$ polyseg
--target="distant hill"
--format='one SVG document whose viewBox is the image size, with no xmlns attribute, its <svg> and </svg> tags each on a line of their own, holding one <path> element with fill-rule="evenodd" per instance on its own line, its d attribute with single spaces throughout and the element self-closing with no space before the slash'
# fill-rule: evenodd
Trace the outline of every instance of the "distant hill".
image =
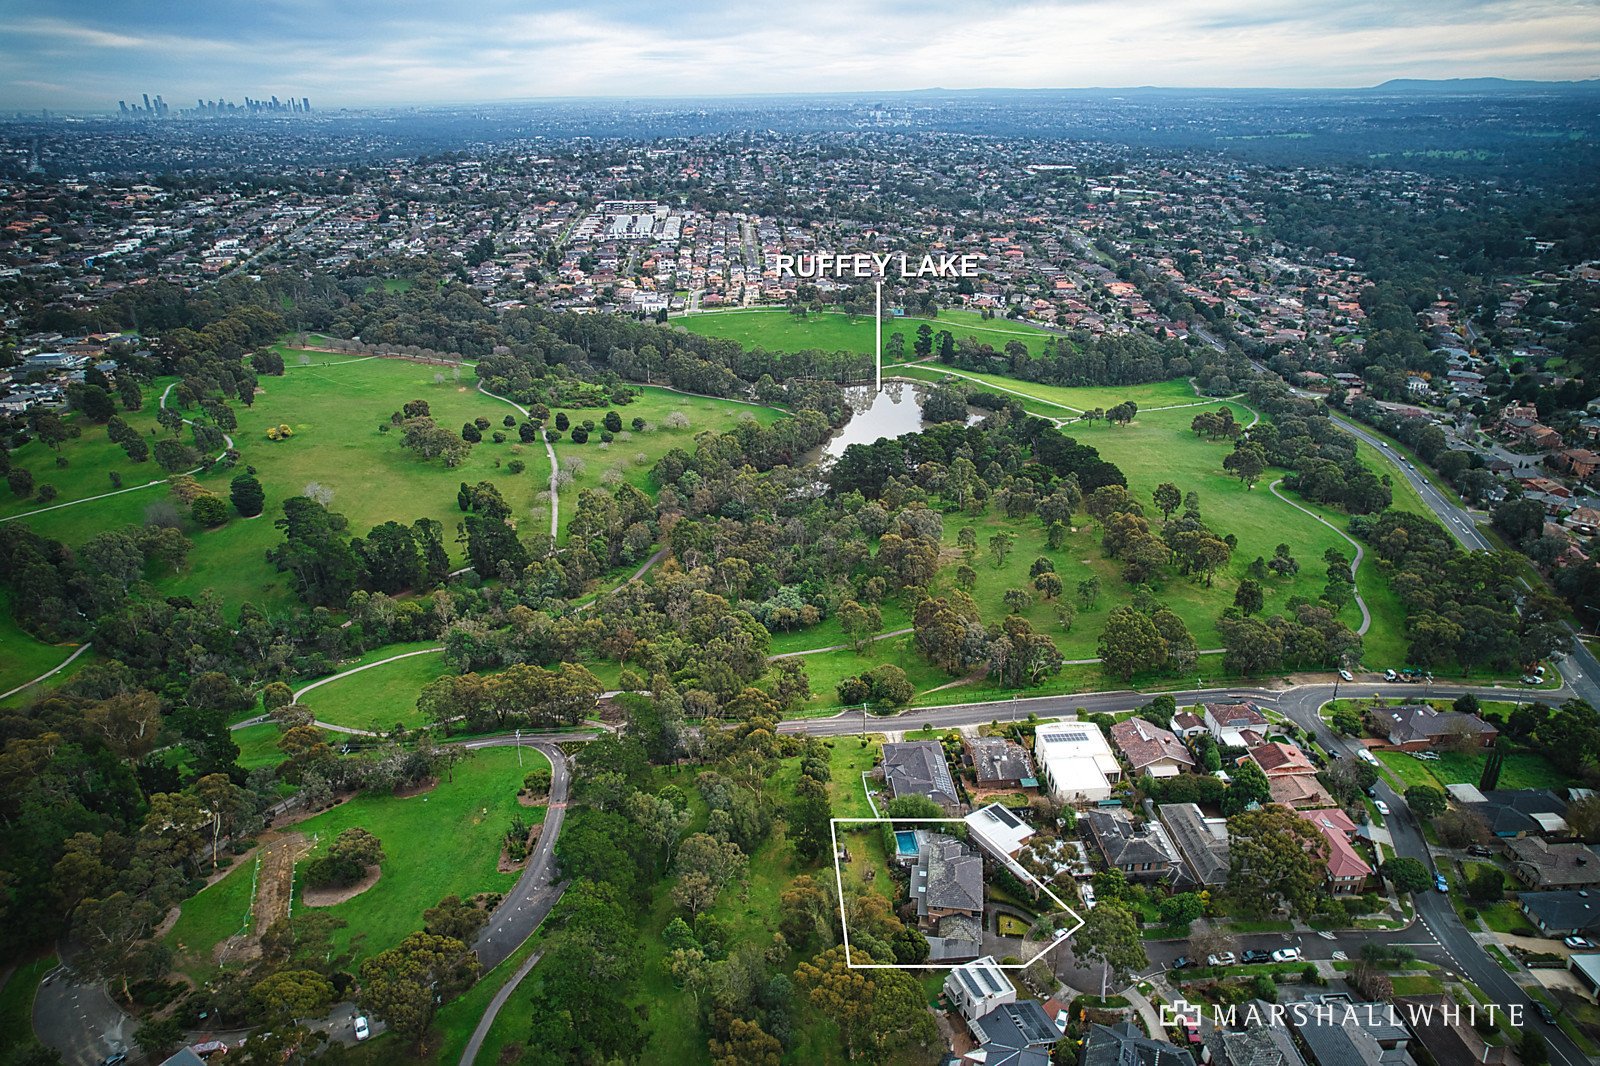
<svg viewBox="0 0 1600 1066">
<path fill-rule="evenodd" d="M 1600 92 L 1600 79 L 1577 81 L 1552 81 L 1516 80 L 1493 77 L 1446 79 L 1392 79 L 1367 90 L 1375 92 L 1498 94 L 1534 92 Z"/>
</svg>

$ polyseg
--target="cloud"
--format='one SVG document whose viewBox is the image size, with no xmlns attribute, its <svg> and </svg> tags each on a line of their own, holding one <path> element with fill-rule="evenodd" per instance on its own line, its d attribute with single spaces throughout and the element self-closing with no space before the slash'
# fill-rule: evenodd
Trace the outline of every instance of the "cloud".
<svg viewBox="0 0 1600 1066">
<path fill-rule="evenodd" d="M 76 0 L 35 0 L 26 19 L 0 20 L 0 105 L 103 108 L 145 90 L 177 101 L 250 95 L 309 95 L 325 106 L 516 99 L 559 96 L 655 96 L 963 87 L 1182 86 L 1357 86 L 1397 77 L 1485 76 L 1579 78 L 1600 76 L 1600 6 L 1589 0 L 1349 0 L 1312 6 L 1300 0 L 880 0 L 772 5 L 715 0 L 692 3 L 555 0 L 479 0 L 469 9 L 418 0 L 284 0 L 268 5 L 229 0 L 186 6 L 180 18 L 168 4 L 125 3 L 86 13 Z"/>
</svg>

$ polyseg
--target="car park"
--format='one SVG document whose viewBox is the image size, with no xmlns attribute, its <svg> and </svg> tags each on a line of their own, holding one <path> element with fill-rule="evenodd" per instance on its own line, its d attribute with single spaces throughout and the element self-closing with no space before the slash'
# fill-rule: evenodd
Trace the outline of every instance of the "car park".
<svg viewBox="0 0 1600 1066">
<path fill-rule="evenodd" d="M 1385 801 L 1381 799 L 1374 799 L 1374 805 L 1377 811 L 1380 815 L 1387 816 L 1390 814 L 1390 809 Z"/>
<path fill-rule="evenodd" d="M 356 1040 L 363 1041 L 369 1038 L 370 1034 L 370 1028 L 368 1020 L 365 1016 L 357 1016 L 354 1021 L 354 1033 Z"/>
<path fill-rule="evenodd" d="M 1223 952 L 1207 956 L 1207 966 L 1220 967 L 1234 965 L 1238 959 L 1233 952 Z"/>
<path fill-rule="evenodd" d="M 1256 964 L 1268 962 L 1271 958 L 1271 953 L 1264 950 L 1251 949 L 1243 952 L 1242 958 L 1242 962 L 1246 964 Z"/>
<path fill-rule="evenodd" d="M 1441 893 L 1448 893 L 1449 889 L 1448 881 L 1442 873 L 1437 873 L 1435 879 L 1435 886 L 1437 891 Z"/>
<path fill-rule="evenodd" d="M 1271 954 L 1271 961 L 1277 963 L 1282 963 L 1299 961 L 1301 957 L 1300 949 L 1297 947 L 1288 947 L 1275 950 Z"/>
</svg>

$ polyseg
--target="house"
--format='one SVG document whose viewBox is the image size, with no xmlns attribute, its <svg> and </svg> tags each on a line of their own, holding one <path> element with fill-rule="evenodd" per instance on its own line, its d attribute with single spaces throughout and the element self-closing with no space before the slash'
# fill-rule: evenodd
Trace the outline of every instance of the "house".
<svg viewBox="0 0 1600 1066">
<path fill-rule="evenodd" d="M 1287 1027 L 1280 1025 L 1254 1024 L 1243 1030 L 1216 1029 L 1216 1037 L 1221 1046 L 1223 1066 L 1305 1066 L 1305 1061 L 1296 1047 Z"/>
<path fill-rule="evenodd" d="M 1220 746 L 1227 747 L 1246 748 L 1251 745 L 1243 735 L 1245 731 L 1254 734 L 1257 741 L 1264 738 L 1270 730 L 1270 722 L 1251 702 L 1243 701 L 1235 703 L 1202 703 L 1204 724 Z"/>
<path fill-rule="evenodd" d="M 1315 776 L 1316 769 L 1304 751 L 1294 744 L 1282 742 L 1265 742 L 1250 747 L 1246 755 L 1240 759 L 1240 763 L 1248 760 L 1256 763 L 1270 781 L 1275 778 L 1298 776 Z"/>
<path fill-rule="evenodd" d="M 1491 747 L 1499 731 L 1479 716 L 1439 710 L 1424 704 L 1407 704 L 1381 712 L 1389 719 L 1388 738 L 1391 745 L 1406 751 L 1430 750 L 1436 746 L 1452 746 Z"/>
<path fill-rule="evenodd" d="M 1029 753 L 1019 744 L 1001 737 L 965 738 L 963 744 L 967 761 L 973 767 L 977 786 L 981 789 L 1020 788 L 1033 789 L 1038 785 Z"/>
<path fill-rule="evenodd" d="M 1183 861 L 1160 821 L 1146 821 L 1136 824 L 1132 815 L 1124 809 L 1087 811 L 1082 817 L 1080 823 L 1098 848 L 1108 867 L 1122 870 L 1130 881 L 1176 880 Z"/>
<path fill-rule="evenodd" d="M 1533 889 L 1600 889 L 1600 850 L 1578 843 L 1551 843 L 1539 836 L 1512 838 L 1507 843 L 1508 854 L 1512 861 L 1512 872 L 1518 881 Z"/>
<path fill-rule="evenodd" d="M 1085 722 L 1041 724 L 1035 731 L 1035 758 L 1041 782 L 1048 788 L 1053 798 L 1065 803 L 1091 803 L 1111 798 L 1111 783 L 1122 778 L 1121 767 L 1104 736 L 1094 724 Z"/>
<path fill-rule="evenodd" d="M 1050 1066 L 1052 1046 L 1062 1038 L 1062 1034 L 1038 1000 L 1024 999 L 1004 1004 L 975 1020 L 970 1020 L 968 1027 L 979 1043 L 978 1048 L 967 1056 L 967 1061 L 985 1066 Z"/>
<path fill-rule="evenodd" d="M 992 803 L 967 815 L 964 820 L 969 830 L 969 838 L 999 861 L 1010 864 L 1026 845 L 1035 830 L 1001 803 Z"/>
<path fill-rule="evenodd" d="M 945 834 L 928 833 L 911 876 L 910 893 L 916 905 L 920 927 L 928 937 L 931 953 L 938 939 L 938 958 L 934 960 L 976 956 L 981 938 L 981 920 L 984 903 L 983 865 L 981 856 L 965 843 Z"/>
<path fill-rule="evenodd" d="M 159 1066 L 204 1066 L 206 1060 L 202 1058 L 192 1048 L 185 1046 L 161 1062 Z"/>
<path fill-rule="evenodd" d="M 1157 812 L 1182 858 L 1187 878 L 1198 886 L 1220 885 L 1227 881 L 1230 869 L 1229 841 L 1226 820 L 1222 818 L 1206 818 L 1195 803 L 1163 804 Z"/>
<path fill-rule="evenodd" d="M 1495 1066 L 1512 1061 L 1511 1048 L 1506 1045 L 1488 1045 L 1470 1023 L 1471 1016 L 1456 1000 L 1442 993 L 1396 998 L 1395 1003 L 1401 1016 L 1406 1019 L 1417 1041 L 1427 1052 L 1435 1066 L 1472 1066 L 1479 1063 Z"/>
<path fill-rule="evenodd" d="M 1600 1004 L 1600 952 L 1569 955 L 1568 969 L 1589 992 L 1596 1002 Z"/>
<path fill-rule="evenodd" d="M 1468 794 L 1459 786 L 1450 786 L 1451 795 L 1469 811 L 1481 817 L 1493 835 L 1503 838 L 1512 838 L 1530 835 L 1560 834 L 1568 828 L 1564 816 L 1568 805 L 1551 791 L 1545 789 L 1492 790 L 1487 793 Z"/>
<path fill-rule="evenodd" d="M 1386 1003 L 1348 1003 L 1342 1010 L 1294 1012 L 1289 1015 L 1304 1047 L 1319 1066 L 1415 1066 L 1415 1061 L 1407 1048 L 1412 1036 L 1396 1012 Z M 1353 1025 L 1348 1019 L 1358 1019 Z"/>
<path fill-rule="evenodd" d="M 1277 776 L 1268 779 L 1271 802 L 1299 810 L 1320 808 L 1336 805 L 1333 797 L 1315 776 L 1299 774 Z"/>
<path fill-rule="evenodd" d="M 1172 732 L 1138 717 L 1133 717 L 1117 723 L 1110 730 L 1113 743 L 1123 756 L 1134 775 L 1148 774 L 1158 778 L 1170 777 L 1195 767 L 1194 758 Z"/>
<path fill-rule="evenodd" d="M 1148 1038 L 1133 1025 L 1125 1022 L 1114 1026 L 1092 1024 L 1080 1050 L 1078 1061 L 1079 1066 L 1194 1066 L 1193 1057 L 1187 1050 L 1165 1042 Z"/>
<path fill-rule="evenodd" d="M 1208 731 L 1206 724 L 1201 718 L 1189 711 L 1179 711 L 1172 719 L 1170 723 L 1171 731 L 1177 736 L 1185 740 L 1189 740 Z"/>
<path fill-rule="evenodd" d="M 1585 481 L 1600 470 L 1600 456 L 1591 450 L 1579 448 L 1570 448 L 1555 454 L 1552 458 L 1552 463 L 1572 476 Z"/>
<path fill-rule="evenodd" d="M 1016 1001 L 1016 990 L 992 956 L 985 956 L 952 968 L 944 982 L 943 989 L 948 1000 L 968 1023 L 989 1013 L 998 1007 Z"/>
<path fill-rule="evenodd" d="M 1323 837 L 1326 844 L 1327 873 L 1326 880 L 1330 890 L 1336 893 L 1359 893 L 1374 871 L 1351 844 L 1358 827 L 1343 811 L 1337 808 L 1298 811 L 1299 816 L 1312 823 Z"/>
<path fill-rule="evenodd" d="M 1581 888 L 1538 892 L 1522 892 L 1517 900 L 1524 913 L 1541 934 L 1548 937 L 1584 936 L 1600 934 L 1600 893 Z"/>
<path fill-rule="evenodd" d="M 894 798 L 909 795 L 920 795 L 932 800 L 948 813 L 958 810 L 961 804 L 942 746 L 932 741 L 897 742 L 883 745 L 883 776 Z"/>
</svg>

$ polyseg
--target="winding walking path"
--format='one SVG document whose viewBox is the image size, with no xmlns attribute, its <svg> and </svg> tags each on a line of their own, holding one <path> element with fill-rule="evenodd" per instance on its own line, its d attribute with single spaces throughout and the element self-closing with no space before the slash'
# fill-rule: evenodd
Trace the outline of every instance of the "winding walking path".
<svg viewBox="0 0 1600 1066">
<path fill-rule="evenodd" d="M 6 699 L 44 681 L 64 669 L 92 647 L 92 642 L 86 642 L 80 646 L 66 659 L 55 667 L 37 677 L 0 694 L 0 700 Z"/>
<path fill-rule="evenodd" d="M 1360 611 L 1362 618 L 1361 624 L 1355 632 L 1359 635 L 1365 635 L 1371 624 L 1370 612 L 1356 585 L 1357 572 L 1364 558 L 1364 549 L 1362 545 L 1331 523 L 1324 517 L 1293 501 L 1277 490 L 1283 479 L 1278 479 L 1269 484 L 1269 490 L 1274 496 L 1298 510 L 1316 519 L 1326 525 L 1355 549 L 1355 555 L 1350 567 L 1354 600 Z"/>
<path fill-rule="evenodd" d="M 559 506 L 558 481 L 559 465 L 552 442 L 540 432 L 550 464 L 549 491 L 551 507 L 550 534 L 553 542 L 556 538 L 558 533 Z M 477 391 L 484 395 L 511 405 L 527 419 L 533 418 L 527 408 L 508 398 L 491 392 L 484 387 L 481 378 L 476 385 Z"/>
</svg>

